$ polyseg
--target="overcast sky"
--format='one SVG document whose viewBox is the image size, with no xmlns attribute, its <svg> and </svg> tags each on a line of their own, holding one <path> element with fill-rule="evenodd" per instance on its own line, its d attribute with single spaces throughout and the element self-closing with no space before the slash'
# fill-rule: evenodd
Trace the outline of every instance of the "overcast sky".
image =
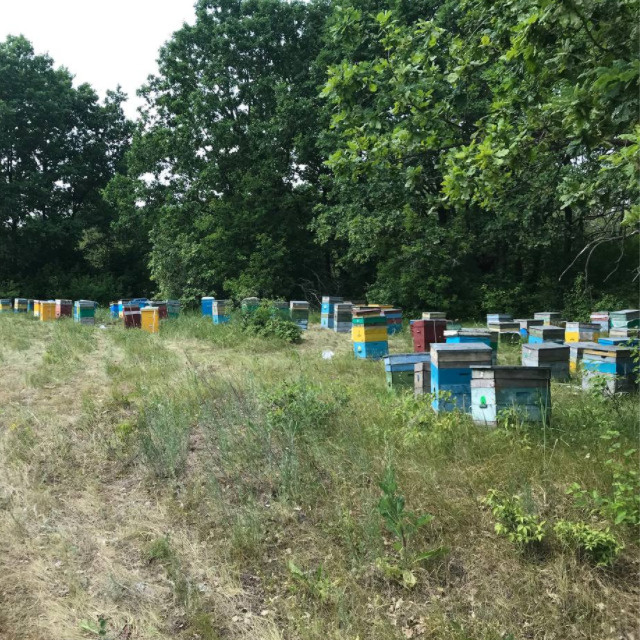
<svg viewBox="0 0 640 640">
<path fill-rule="evenodd" d="M 102 98 L 107 89 L 114 89 L 119 83 L 130 98 L 125 108 L 129 117 L 136 117 L 136 108 L 140 103 L 134 93 L 157 68 L 156 60 L 160 46 L 185 22 L 194 23 L 194 0 L 0 0 L 0 37 L 3 41 L 7 35 L 23 35 L 31 41 L 37 53 L 48 53 L 54 60 L 56 66 L 66 66 L 75 77 L 77 84 L 89 82 Z"/>
</svg>

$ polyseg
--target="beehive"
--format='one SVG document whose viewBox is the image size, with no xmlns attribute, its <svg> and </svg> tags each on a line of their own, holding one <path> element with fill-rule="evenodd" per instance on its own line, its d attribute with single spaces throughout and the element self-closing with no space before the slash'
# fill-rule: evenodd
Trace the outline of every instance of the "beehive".
<svg viewBox="0 0 640 640">
<path fill-rule="evenodd" d="M 259 298 L 255 297 L 244 298 L 241 302 L 241 308 L 243 312 L 253 313 L 260 306 L 260 302 Z"/>
<path fill-rule="evenodd" d="M 464 344 L 432 344 L 430 349 L 431 361 L 431 392 L 434 397 L 432 405 L 436 411 L 450 411 L 456 408 L 465 411 L 471 411 L 471 366 L 490 366 L 492 362 L 492 350 L 490 346 L 480 343 L 466 343 Z"/>
<path fill-rule="evenodd" d="M 231 300 L 214 300 L 212 303 L 211 315 L 214 324 L 225 324 L 229 322 L 231 317 Z"/>
<path fill-rule="evenodd" d="M 289 314 L 292 321 L 297 324 L 300 329 L 304 330 L 308 330 L 309 314 L 310 304 L 306 301 L 290 301 L 289 306 Z"/>
<path fill-rule="evenodd" d="M 382 310 L 382 314 L 387 320 L 387 329 L 388 335 L 394 335 L 402 330 L 403 323 L 403 317 L 402 310 L 398 308 L 385 308 Z"/>
<path fill-rule="evenodd" d="M 431 363 L 429 358 L 429 361 L 417 362 L 414 366 L 414 395 L 417 396 L 431 393 Z"/>
<path fill-rule="evenodd" d="M 639 334 L 639 330 L 636 328 L 611 328 L 609 332 L 609 337 L 616 338 L 621 338 L 625 340 L 633 340 L 638 338 Z"/>
<path fill-rule="evenodd" d="M 162 320 L 168 318 L 168 309 L 167 302 L 163 300 L 153 300 L 150 304 L 158 309 L 159 319 Z"/>
<path fill-rule="evenodd" d="M 35 300 L 33 299 L 28 299 L 27 302 L 27 312 L 29 313 L 33 313 L 34 309 Z"/>
<path fill-rule="evenodd" d="M 348 333 L 352 328 L 352 315 L 353 305 L 349 302 L 343 302 L 339 303 L 334 303 L 333 328 L 334 331 L 340 333 Z"/>
<path fill-rule="evenodd" d="M 613 329 L 634 329 L 640 327 L 640 310 L 636 309 L 627 309 L 625 310 L 615 311 L 610 313 L 610 327 Z"/>
<path fill-rule="evenodd" d="M 147 306 L 139 310 L 140 318 L 140 327 L 146 332 L 154 334 L 159 333 L 159 311 L 157 307 L 151 306 Z"/>
<path fill-rule="evenodd" d="M 335 311 L 334 307 L 336 303 L 340 303 L 344 302 L 342 297 L 323 296 L 321 306 L 321 328 L 332 329 L 334 328 L 334 315 Z"/>
<path fill-rule="evenodd" d="M 600 325 L 601 333 L 606 333 L 609 329 L 609 315 L 610 315 L 608 311 L 597 311 L 590 314 L 590 320 L 592 323 Z"/>
<path fill-rule="evenodd" d="M 613 393 L 633 391 L 637 385 L 637 365 L 632 356 L 631 348 L 625 346 L 603 345 L 598 345 L 593 348 L 585 349 L 583 356 L 583 369 L 582 384 L 584 389 L 591 389 L 599 378 L 603 380 L 609 392 Z"/>
<path fill-rule="evenodd" d="M 352 320 L 352 338 L 354 355 L 359 358 L 380 358 L 388 355 L 388 337 L 386 325 L 386 320 L 380 313 L 380 309 L 374 308 L 354 308 Z"/>
<path fill-rule="evenodd" d="M 44 322 L 53 321 L 56 319 L 56 301 L 40 301 L 40 321 Z"/>
<path fill-rule="evenodd" d="M 565 326 L 565 342 L 597 342 L 600 335 L 600 324 L 573 322 L 567 322 Z"/>
<path fill-rule="evenodd" d="M 166 300 L 167 313 L 167 317 L 171 319 L 178 318 L 180 314 L 181 304 L 179 300 L 173 299 Z"/>
<path fill-rule="evenodd" d="M 123 304 L 123 308 L 122 315 L 125 328 L 141 328 L 141 312 L 139 306 L 131 302 Z"/>
<path fill-rule="evenodd" d="M 407 353 L 388 355 L 384 358 L 385 371 L 388 390 L 405 390 L 414 388 L 414 375 L 415 365 L 420 362 L 430 362 L 430 354 L 426 353 Z"/>
<path fill-rule="evenodd" d="M 445 338 L 444 333 L 448 322 L 444 319 L 423 319 L 410 322 L 410 328 L 413 342 L 414 352 L 429 352 L 431 344 L 438 343 L 445 343 Z"/>
<path fill-rule="evenodd" d="M 446 319 L 446 312 L 436 311 L 427 311 L 422 313 L 421 320 L 441 320 Z"/>
<path fill-rule="evenodd" d="M 9 313 L 13 312 L 12 298 L 7 298 L 9 299 L 0 299 L 0 313 Z"/>
<path fill-rule="evenodd" d="M 39 318 L 40 316 L 40 309 L 41 301 L 39 300 L 34 300 L 33 309 L 33 314 L 35 318 Z"/>
<path fill-rule="evenodd" d="M 490 346 L 493 352 L 492 361 L 495 365 L 497 362 L 498 338 L 498 333 L 487 329 L 459 329 L 457 330 L 448 330 L 444 332 L 445 342 L 451 344 L 475 343 L 479 342 Z"/>
<path fill-rule="evenodd" d="M 63 299 L 55 299 L 56 309 L 56 318 L 68 317 L 72 317 L 73 308 L 73 304 L 71 300 Z"/>
<path fill-rule="evenodd" d="M 530 327 L 537 326 L 542 326 L 544 323 L 544 321 L 540 319 L 516 319 L 515 322 L 519 323 L 519 329 L 521 337 L 525 339 L 529 337 L 529 331 Z"/>
<path fill-rule="evenodd" d="M 123 318 L 124 316 L 124 306 L 133 302 L 129 299 L 122 299 L 118 301 L 118 317 Z"/>
<path fill-rule="evenodd" d="M 564 380 L 569 377 L 569 366 L 570 350 L 568 346 L 551 342 L 544 342 L 544 343 L 522 344 L 522 366 L 547 368 L 551 369 L 551 379 Z"/>
<path fill-rule="evenodd" d="M 201 298 L 201 315 L 207 317 L 212 317 L 212 306 L 215 298 L 211 296 L 205 296 Z"/>
<path fill-rule="evenodd" d="M 578 371 L 586 348 L 597 348 L 598 344 L 594 342 L 586 341 L 582 342 L 576 342 L 568 343 L 567 345 L 570 349 L 570 354 L 569 369 L 572 374 L 576 374 Z"/>
<path fill-rule="evenodd" d="M 96 304 L 94 301 L 84 300 L 79 300 L 74 302 L 73 309 L 73 318 L 74 322 L 86 325 L 95 325 L 95 316 Z"/>
<path fill-rule="evenodd" d="M 511 314 L 490 313 L 486 317 L 487 321 L 487 325 L 490 325 L 500 323 L 513 323 L 513 318 Z"/>
<path fill-rule="evenodd" d="M 471 412 L 474 423 L 495 426 L 502 411 L 509 410 L 515 411 L 520 419 L 530 422 L 549 422 L 551 411 L 551 395 L 550 382 L 551 370 L 547 368 L 537 368 L 521 366 L 492 366 L 490 367 L 473 367 L 471 383 Z"/>
<path fill-rule="evenodd" d="M 535 312 L 534 315 L 534 319 L 538 319 L 543 320 L 544 325 L 552 325 L 556 322 L 561 322 L 561 312 Z"/>
<path fill-rule="evenodd" d="M 110 312 L 110 317 L 113 318 L 118 318 L 119 316 L 119 303 L 117 302 L 110 302 L 109 306 Z"/>
<path fill-rule="evenodd" d="M 599 344 L 620 346 L 636 346 L 639 342 L 638 338 L 626 337 L 619 337 L 609 336 L 607 337 L 599 338 L 598 342 Z"/>
<path fill-rule="evenodd" d="M 565 331 L 562 327 L 558 327 L 550 325 L 544 325 L 542 326 L 535 326 L 530 328 L 528 342 L 531 344 L 538 344 L 546 342 L 554 342 L 559 344 L 563 344 L 565 340 Z"/>
<path fill-rule="evenodd" d="M 28 305 L 28 300 L 23 298 L 14 298 L 14 313 L 26 313 Z"/>
</svg>

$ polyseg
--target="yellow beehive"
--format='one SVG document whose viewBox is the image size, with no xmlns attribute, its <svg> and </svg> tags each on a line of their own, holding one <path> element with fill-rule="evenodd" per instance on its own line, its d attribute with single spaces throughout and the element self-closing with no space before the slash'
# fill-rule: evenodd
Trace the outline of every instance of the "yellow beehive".
<svg viewBox="0 0 640 640">
<path fill-rule="evenodd" d="M 36 319 L 40 316 L 40 301 L 38 300 L 34 300 L 33 309 L 33 314 Z"/>
<path fill-rule="evenodd" d="M 41 321 L 45 322 L 50 321 L 54 321 L 56 318 L 56 302 L 42 301 L 40 303 L 40 312 L 39 316 Z"/>
<path fill-rule="evenodd" d="M 159 333 L 159 309 L 156 307 L 145 307 L 140 310 L 141 316 L 141 329 L 150 333 Z"/>
<path fill-rule="evenodd" d="M 388 336 L 386 325 L 376 326 L 354 325 L 352 328 L 352 342 L 367 342 L 388 341 Z"/>
</svg>

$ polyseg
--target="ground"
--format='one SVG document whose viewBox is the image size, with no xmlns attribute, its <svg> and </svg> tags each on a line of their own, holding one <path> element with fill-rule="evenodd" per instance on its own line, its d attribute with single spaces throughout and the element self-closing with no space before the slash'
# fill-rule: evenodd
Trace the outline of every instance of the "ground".
<svg viewBox="0 0 640 640">
<path fill-rule="evenodd" d="M 532 428 L 508 416 L 497 430 L 478 427 L 460 413 L 436 417 L 426 403 L 386 389 L 382 363 L 353 360 L 348 337 L 313 327 L 298 345 L 244 335 L 235 327 L 217 327 L 195 315 L 164 323 L 159 336 L 108 324 L 105 329 L 80 327 L 67 320 L 49 324 L 11 315 L 0 319 L 0 639 L 169 638 L 334 639 L 339 640 L 544 638 L 637 639 L 638 612 L 636 490 L 637 397 L 605 399 L 583 392 L 577 383 L 553 384 L 553 423 Z M 559 520 L 586 523 L 599 532 L 608 529 L 624 547 L 611 566 L 599 566 L 583 549 L 563 543 L 552 530 Z M 544 540 L 519 542 L 495 531 L 496 517 L 483 501 L 491 488 L 508 501 L 517 496 L 525 515 L 543 523 Z M 386 494 L 399 509 L 403 537 L 385 519 L 380 482 L 392 472 L 398 487 Z M 405 334 L 392 339 L 393 352 L 411 350 Z M 519 347 L 503 347 L 501 361 L 516 362 Z M 566 493 L 575 482 L 589 494 Z"/>
</svg>

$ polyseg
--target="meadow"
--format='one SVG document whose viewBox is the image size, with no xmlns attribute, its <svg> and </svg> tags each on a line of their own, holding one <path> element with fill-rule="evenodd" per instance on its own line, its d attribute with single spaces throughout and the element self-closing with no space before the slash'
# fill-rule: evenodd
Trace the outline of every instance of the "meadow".
<svg viewBox="0 0 640 640">
<path fill-rule="evenodd" d="M 9 640 L 144 639 L 363 640 L 638 639 L 638 396 L 609 397 L 582 391 L 578 382 L 552 384 L 553 414 L 550 424 L 531 426 L 506 413 L 497 429 L 478 427 L 463 413 L 434 414 L 427 399 L 387 391 L 382 363 L 353 359 L 349 336 L 319 329 L 317 319 L 299 345 L 258 337 L 189 313 L 163 324 L 159 336 L 121 328 L 100 315 L 107 328 L 77 326 L 69 319 L 45 324 L 23 316 L 0 316 L 0 636 Z M 518 363 L 519 345 L 503 345 L 499 352 L 500 363 Z M 391 352 L 412 351 L 407 330 L 390 340 Z M 327 348 L 336 354 L 330 359 L 321 358 Z"/>
</svg>

